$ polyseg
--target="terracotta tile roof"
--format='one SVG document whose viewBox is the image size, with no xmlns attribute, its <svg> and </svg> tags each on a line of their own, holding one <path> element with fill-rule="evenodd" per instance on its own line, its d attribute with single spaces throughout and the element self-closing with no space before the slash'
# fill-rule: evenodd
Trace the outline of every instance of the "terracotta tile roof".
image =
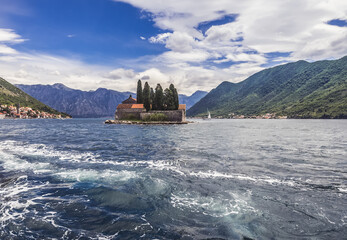
<svg viewBox="0 0 347 240">
<path fill-rule="evenodd" d="M 135 109 L 144 108 L 144 105 L 142 104 L 132 104 L 131 108 L 137 108 Z"/>
<path fill-rule="evenodd" d="M 140 109 L 144 108 L 143 105 L 144 104 L 119 104 L 117 107 L 117 109 Z"/>
<path fill-rule="evenodd" d="M 179 105 L 178 109 L 181 110 L 186 110 L 186 104 L 179 104 Z"/>
</svg>

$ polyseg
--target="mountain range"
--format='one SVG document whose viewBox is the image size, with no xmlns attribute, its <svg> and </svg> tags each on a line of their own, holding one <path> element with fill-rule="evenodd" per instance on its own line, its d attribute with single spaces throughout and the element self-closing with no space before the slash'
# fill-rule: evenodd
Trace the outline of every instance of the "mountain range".
<svg viewBox="0 0 347 240">
<path fill-rule="evenodd" d="M 207 114 L 207 109 L 212 113 L 212 117 L 220 116 L 223 117 L 229 117 L 234 114 L 239 115 L 258 115 L 266 113 L 275 113 L 279 115 L 285 115 L 291 118 L 347 118 L 347 56 L 337 60 L 328 60 L 313 62 L 299 61 L 278 66 L 261 71 L 238 83 L 224 82 L 211 91 L 191 108 L 187 112 L 187 116 L 203 116 Z"/>
<path fill-rule="evenodd" d="M 193 94 L 189 96 L 181 94 L 179 94 L 179 103 L 182 104 L 186 104 L 186 109 L 189 109 L 201 99 L 209 93 L 205 91 L 201 91 L 199 90 L 193 93 Z"/>
<path fill-rule="evenodd" d="M 207 109 L 211 112 L 213 117 L 229 117 L 233 115 L 259 115 L 267 113 L 274 113 L 292 118 L 347 118 L 347 56 L 337 60 L 328 60 L 313 62 L 299 61 L 270 68 L 261 71 L 238 83 L 224 82 L 208 93 L 199 90 L 190 96 L 179 94 L 180 104 L 187 104 L 187 116 L 203 116 L 207 114 Z M 19 103 L 23 106 L 27 106 L 51 113 L 59 113 L 55 110 L 68 113 L 74 117 L 108 117 L 113 116 L 117 105 L 127 98 L 130 94 L 136 97 L 134 93 L 128 92 L 120 92 L 103 88 L 92 91 L 84 91 L 69 88 L 62 84 L 46 85 L 12 85 L 0 77 L 0 104 L 15 104 Z"/>
<path fill-rule="evenodd" d="M 58 111 L 46 105 L 29 95 L 10 83 L 4 79 L 0 77 L 0 105 L 16 105 L 18 104 L 23 107 L 29 107 L 35 110 L 37 110 L 45 112 L 52 114 L 59 114 L 66 118 L 67 114 Z"/>
<path fill-rule="evenodd" d="M 131 92 L 120 92 L 103 88 L 100 88 L 94 91 L 83 91 L 69 88 L 62 84 L 58 83 L 53 85 L 21 85 L 23 84 L 15 85 L 25 92 L 46 104 L 54 108 L 67 113 L 74 117 L 113 117 L 117 106 L 119 104 L 131 95 L 136 98 L 136 94 Z M 187 104 L 187 109 L 192 106 L 208 93 L 206 92 L 198 91 L 189 96 L 179 94 L 180 104 Z"/>
</svg>

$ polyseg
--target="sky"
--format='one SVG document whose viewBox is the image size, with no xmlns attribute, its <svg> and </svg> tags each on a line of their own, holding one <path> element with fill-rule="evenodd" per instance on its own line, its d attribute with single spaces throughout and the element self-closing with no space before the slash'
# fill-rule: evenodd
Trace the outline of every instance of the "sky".
<svg viewBox="0 0 347 240">
<path fill-rule="evenodd" d="M 135 91 L 137 79 L 147 80 L 152 87 L 160 82 L 164 88 L 173 82 L 180 93 L 191 94 L 197 90 L 210 91 L 224 81 L 241 82 L 251 75 L 266 68 L 289 62 L 301 60 L 311 61 L 339 59 L 347 54 L 347 0 L 206 0 L 25 0 L 0 0 L 0 76 L 14 84 L 47 84 L 62 83 L 69 87 L 84 90 L 94 90 L 98 88 L 105 88 L 121 91 Z"/>
</svg>

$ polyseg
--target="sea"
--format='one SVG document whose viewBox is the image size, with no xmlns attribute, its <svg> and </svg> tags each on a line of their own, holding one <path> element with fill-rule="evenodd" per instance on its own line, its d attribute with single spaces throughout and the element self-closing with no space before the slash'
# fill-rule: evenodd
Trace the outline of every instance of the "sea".
<svg viewBox="0 0 347 240">
<path fill-rule="evenodd" d="M 35 119 L 31 120 L 0 120 L 0 239 L 245 239 L 347 239 L 347 120 L 305 120 L 283 119 L 254 120 L 250 119 L 198 120 L 188 125 L 104 125 L 104 119 L 70 119 L 66 120 Z"/>
</svg>

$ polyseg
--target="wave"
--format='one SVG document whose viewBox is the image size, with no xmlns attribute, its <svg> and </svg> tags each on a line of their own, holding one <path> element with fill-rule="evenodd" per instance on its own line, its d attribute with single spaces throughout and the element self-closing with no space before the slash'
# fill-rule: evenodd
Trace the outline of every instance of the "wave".
<svg viewBox="0 0 347 240">
<path fill-rule="evenodd" d="M 44 208 L 47 206 L 41 202 L 45 197 L 36 193 L 46 189 L 69 187 L 63 184 L 53 185 L 47 182 L 42 183 L 36 182 L 34 183 L 28 180 L 28 175 L 23 175 L 18 177 L 17 177 L 9 184 L 0 188 L 0 198 L 2 199 L 0 202 L 0 232 L 9 234 L 18 237 L 18 234 L 14 235 L 12 231 L 7 230 L 12 228 L 7 228 L 8 225 L 15 226 L 22 229 L 22 235 L 25 231 L 30 233 L 30 230 L 22 223 L 29 217 L 37 213 L 36 209 Z M 56 212 L 49 211 L 45 211 L 45 215 L 40 220 L 55 227 L 66 228 L 61 226 L 60 226 L 54 222 Z M 58 201 L 64 201 L 64 199 L 59 198 Z"/>
<path fill-rule="evenodd" d="M 91 152 L 83 152 L 85 153 L 69 151 L 56 150 L 52 147 L 44 144 L 28 144 L 24 142 L 20 142 L 9 140 L 0 142 L 0 154 L 5 152 L 9 153 L 13 155 L 30 156 L 36 156 L 41 157 L 50 158 L 50 160 L 55 159 L 59 159 L 60 161 L 79 162 L 94 162 L 99 155 Z"/>
<path fill-rule="evenodd" d="M 282 185 L 299 188 L 305 190 L 315 188 L 330 190 L 335 190 L 342 193 L 346 193 L 347 186 L 343 184 L 328 185 L 324 185 L 309 179 L 303 180 L 300 178 L 285 178 L 281 179 L 271 176 L 255 176 L 239 173 L 224 173 L 216 171 L 193 171 L 184 161 L 176 160 L 134 160 L 128 161 L 124 160 L 120 161 L 115 160 L 103 160 L 98 154 L 90 152 L 76 152 L 56 150 L 53 147 L 42 144 L 29 144 L 13 141 L 4 141 L 0 143 L 0 160 L 4 169 L 8 171 L 24 171 L 31 170 L 35 174 L 49 174 L 62 180 L 67 181 L 74 181 L 110 183 L 114 183 L 120 181 L 127 181 L 133 178 L 138 178 L 142 176 L 136 168 L 146 168 L 158 171 L 169 171 L 185 177 L 192 177 L 208 179 L 232 179 L 251 182 L 255 184 Z M 108 165 L 125 167 L 129 169 L 109 169 Z M 28 161 L 21 156 L 37 156 L 33 161 Z"/>
<path fill-rule="evenodd" d="M 129 171 L 123 170 L 119 171 L 105 170 L 99 171 L 93 170 L 78 169 L 74 170 L 60 171 L 53 174 L 53 176 L 55 176 L 63 180 L 71 181 L 84 182 L 99 182 L 106 183 L 110 184 L 120 182 L 127 181 L 133 178 L 137 178 L 140 176 L 134 171 Z"/>
<path fill-rule="evenodd" d="M 244 181 L 249 181 L 255 184 L 259 184 L 280 185 L 285 185 L 289 187 L 294 187 L 299 188 L 302 190 L 306 190 L 314 188 L 316 189 L 318 188 L 324 190 L 334 190 L 338 191 L 342 193 L 346 193 L 347 186 L 342 184 L 337 186 L 333 185 L 323 185 L 317 182 L 316 183 L 310 179 L 306 179 L 304 182 L 301 178 L 292 178 L 278 179 L 273 177 L 267 176 L 251 176 L 243 174 L 228 174 L 215 171 L 211 171 L 205 172 L 200 171 L 198 172 L 189 172 L 188 175 L 200 178 L 215 179 L 234 179 Z"/>
<path fill-rule="evenodd" d="M 111 184 L 122 181 L 127 181 L 131 179 L 141 177 L 135 171 L 102 169 L 99 165 L 100 170 L 88 169 L 88 165 L 75 165 L 70 163 L 76 162 L 104 164 L 102 161 L 97 161 L 95 155 L 91 153 L 69 153 L 62 151 L 58 151 L 42 144 L 25 144 L 13 141 L 5 141 L 0 143 L 0 161 L 2 168 L 6 171 L 23 172 L 32 171 L 35 175 L 47 174 L 60 180 L 66 181 L 89 182 L 95 182 Z M 28 160 L 22 156 L 41 157 Z M 21 157 L 17 156 L 19 153 Z"/>
<path fill-rule="evenodd" d="M 250 193 L 248 192 L 243 196 L 232 193 L 229 194 L 228 199 L 224 196 L 202 196 L 195 192 L 179 192 L 171 194 L 171 202 L 172 206 L 184 210 L 188 209 L 193 212 L 200 213 L 214 217 L 224 217 L 230 215 L 236 215 L 240 214 L 249 213 L 255 214 L 259 212 L 254 207 L 250 205 Z"/>
</svg>

